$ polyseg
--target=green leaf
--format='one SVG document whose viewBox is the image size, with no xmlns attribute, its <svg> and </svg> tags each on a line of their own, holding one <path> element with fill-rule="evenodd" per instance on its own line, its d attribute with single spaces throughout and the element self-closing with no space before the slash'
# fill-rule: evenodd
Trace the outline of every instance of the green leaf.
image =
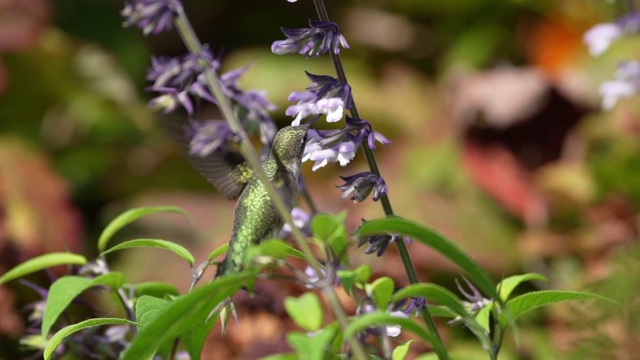
<svg viewBox="0 0 640 360">
<path fill-rule="evenodd" d="M 203 319 L 209 316 L 213 308 L 230 296 L 257 275 L 252 271 L 245 271 L 240 273 L 227 275 L 216 279 L 206 285 L 196 289 L 190 293 L 177 298 L 160 314 L 143 328 L 133 340 L 130 346 L 123 355 L 122 360 L 133 360 L 150 358 L 157 352 L 158 348 L 169 340 L 180 336 L 189 330 Z"/>
<path fill-rule="evenodd" d="M 171 301 L 155 297 L 144 295 L 137 299 L 135 306 L 135 310 L 136 318 L 138 322 L 140 328 L 144 328 L 146 326 L 158 317 L 169 305 Z"/>
<path fill-rule="evenodd" d="M 392 356 L 392 360 L 404 360 L 408 352 L 410 345 L 416 340 L 410 340 L 405 343 L 397 347 L 393 350 Z"/>
<path fill-rule="evenodd" d="M 53 335 L 47 344 L 43 355 L 45 360 L 49 360 L 53 357 L 55 350 L 62 342 L 66 337 L 78 331 L 91 327 L 102 325 L 136 325 L 136 323 L 125 319 L 115 318 L 97 318 L 95 319 L 89 319 L 76 324 L 70 325 L 65 327 Z"/>
<path fill-rule="evenodd" d="M 539 280 L 544 282 L 548 282 L 548 280 L 545 276 L 535 273 L 527 273 L 508 277 L 502 280 L 497 286 L 499 290 L 501 299 L 507 301 L 513 290 L 519 285 L 524 282 L 534 280 Z"/>
<path fill-rule="evenodd" d="M 395 317 L 380 311 L 376 311 L 362 315 L 357 318 L 350 321 L 344 331 L 344 337 L 345 339 L 355 335 L 355 334 L 368 328 L 386 325 L 399 325 L 415 334 L 425 341 L 429 342 L 430 344 L 434 345 L 436 340 L 423 328 L 421 326 L 410 320 L 402 317 Z"/>
<path fill-rule="evenodd" d="M 372 274 L 371 267 L 372 266 L 364 264 L 358 267 L 354 270 L 356 274 L 356 279 L 355 279 L 357 283 L 363 286 L 368 282 Z"/>
<path fill-rule="evenodd" d="M 389 277 L 385 276 L 377 279 L 371 284 L 365 285 L 365 289 L 367 293 L 371 298 L 374 303 L 378 309 L 385 310 L 388 306 L 392 296 L 394 289 L 394 284 L 393 280 Z"/>
<path fill-rule="evenodd" d="M 173 252 L 177 255 L 184 259 L 192 266 L 195 261 L 193 255 L 188 250 L 182 246 L 173 242 L 157 239 L 134 239 L 136 240 L 131 240 L 121 243 L 102 252 L 99 256 L 103 256 L 109 253 L 120 250 L 130 248 L 154 248 L 165 249 Z"/>
<path fill-rule="evenodd" d="M 457 296 L 445 288 L 435 284 L 418 283 L 420 284 L 412 284 L 401 289 L 394 294 L 392 301 L 394 302 L 411 297 L 421 297 L 438 303 L 445 306 L 458 316 L 466 326 L 478 339 L 486 350 L 492 350 L 491 342 L 488 331 L 482 327 L 465 307 Z"/>
<path fill-rule="evenodd" d="M 527 312 L 540 307 L 559 302 L 573 300 L 577 300 L 598 299 L 616 303 L 615 300 L 596 294 L 582 292 L 566 291 L 544 290 L 546 291 L 537 291 L 524 294 L 507 301 L 507 306 L 511 313 L 514 319 Z"/>
<path fill-rule="evenodd" d="M 351 270 L 338 270 L 337 272 L 336 270 L 336 275 L 340 281 L 345 291 L 350 296 L 351 288 L 355 285 L 356 281 L 356 275 L 355 271 Z"/>
<path fill-rule="evenodd" d="M 485 331 L 490 331 L 489 324 L 490 326 L 490 315 L 494 305 L 493 301 L 479 311 L 476 315 L 476 320 Z"/>
<path fill-rule="evenodd" d="M 135 291 L 135 295 L 137 298 L 141 297 L 145 295 L 153 296 L 159 298 L 164 298 L 168 295 L 174 296 L 178 296 L 179 293 L 175 286 L 167 283 L 161 282 L 151 281 L 149 282 L 144 282 L 136 284 L 131 286 Z"/>
<path fill-rule="evenodd" d="M 124 279 L 122 273 L 112 272 L 113 273 L 104 274 L 92 279 L 80 276 L 65 276 L 56 280 L 50 287 L 42 322 L 41 334 L 46 337 L 58 318 L 75 298 L 80 295 L 83 291 L 96 286 L 106 286 L 113 289 L 122 286 Z"/>
<path fill-rule="evenodd" d="M 190 221 L 191 220 L 188 214 L 183 210 L 177 207 L 167 206 L 162 206 L 158 207 L 141 207 L 128 210 L 118 216 L 108 224 L 101 234 L 98 241 L 98 249 L 101 253 L 105 251 L 108 243 L 114 234 L 120 229 L 144 216 L 155 213 L 162 212 L 172 212 L 181 214 Z"/>
<path fill-rule="evenodd" d="M 224 253 L 228 250 L 229 244 L 227 243 L 223 245 L 214 250 L 209 254 L 208 258 L 209 262 L 211 262 L 220 255 Z"/>
<path fill-rule="evenodd" d="M 348 263 L 346 250 L 348 243 L 347 231 L 344 222 L 346 216 L 346 212 L 343 212 L 337 215 L 334 215 L 323 213 L 315 215 L 311 221 L 310 227 L 315 238 L 316 238 L 326 243 L 332 250 L 344 263 Z"/>
<path fill-rule="evenodd" d="M 298 354 L 294 353 L 286 353 L 282 354 L 278 354 L 272 355 L 265 357 L 259 359 L 261 360 L 299 360 L 300 358 Z"/>
<path fill-rule="evenodd" d="M 323 318 L 323 311 L 319 300 L 316 294 L 311 292 L 307 292 L 297 298 L 291 297 L 285 298 L 284 305 L 287 312 L 296 324 L 306 330 L 312 332 L 317 330 L 321 327 Z"/>
<path fill-rule="evenodd" d="M 334 337 L 336 332 L 336 328 L 325 328 L 322 332 L 315 334 L 311 337 L 306 334 L 298 332 L 289 332 L 286 336 L 287 342 L 297 351 L 298 359 L 315 360 L 320 360 L 332 357 L 325 356 L 327 352 L 330 348 L 329 344 Z"/>
<path fill-rule="evenodd" d="M 2 284 L 12 280 L 29 274 L 38 271 L 48 268 L 60 265 L 84 265 L 87 263 L 87 259 L 80 255 L 65 252 L 63 253 L 53 253 L 47 254 L 30 259 L 24 262 L 5 273 L 0 279 L 0 284 Z"/>
<path fill-rule="evenodd" d="M 383 233 L 402 234 L 407 236 L 430 247 L 466 271 L 468 277 L 488 298 L 499 299 L 496 289 L 496 285 L 486 272 L 472 259 L 456 245 L 441 235 L 431 230 L 399 217 L 395 217 L 386 218 L 368 221 L 362 224 L 356 231 L 355 236 L 360 237 L 367 237 Z"/>
</svg>

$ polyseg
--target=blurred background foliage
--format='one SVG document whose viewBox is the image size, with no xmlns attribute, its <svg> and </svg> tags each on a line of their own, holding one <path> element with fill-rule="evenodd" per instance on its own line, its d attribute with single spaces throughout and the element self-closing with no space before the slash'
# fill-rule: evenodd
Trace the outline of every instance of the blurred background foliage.
<svg viewBox="0 0 640 360">
<path fill-rule="evenodd" d="M 502 359 L 633 359 L 640 349 L 638 268 L 640 264 L 638 234 L 640 199 L 640 104 L 636 98 L 621 102 L 611 113 L 599 112 L 598 83 L 613 76 L 618 59 L 639 57 L 640 39 L 622 39 L 604 56 L 590 59 L 580 37 L 593 24 L 614 19 L 623 12 L 624 2 L 572 0 L 345 0 L 326 3 L 352 48 L 342 52 L 354 96 L 363 116 L 393 143 L 375 150 L 396 214 L 435 228 L 462 246 L 498 279 L 518 272 L 535 271 L 551 277 L 550 284 L 534 284 L 529 288 L 586 289 L 615 298 L 622 305 L 606 309 L 592 303 L 559 304 L 523 321 L 518 342 L 506 343 Z M 0 273 L 32 256 L 46 252 L 72 250 L 95 256 L 96 237 L 108 221 L 129 206 L 180 205 L 194 217 L 195 227 L 171 215 L 151 217 L 120 234 L 121 238 L 156 237 L 177 241 L 188 247 L 200 260 L 229 237 L 233 203 L 227 202 L 186 163 L 174 144 L 154 125 L 156 116 L 146 108 L 145 73 L 151 55 L 179 55 L 185 50 L 175 33 L 145 38 L 136 30 L 121 28 L 121 0 L 0 0 Z M 314 12 L 311 1 L 185 1 L 186 9 L 201 39 L 222 55 L 225 70 L 251 65 L 241 85 L 265 90 L 279 109 L 273 116 L 282 127 L 290 120 L 283 116 L 287 95 L 308 85 L 304 72 L 333 74 L 328 58 L 310 59 L 270 54 L 270 42 L 282 38 L 280 27 L 304 27 Z M 214 329 L 205 359 L 254 358 L 284 349 L 284 333 L 292 327 L 281 306 L 282 297 L 304 291 L 287 284 L 262 284 L 256 298 L 240 301 L 241 323 L 222 339 Z M 347 207 L 352 230 L 361 220 L 383 216 L 379 204 L 340 201 L 338 175 L 351 175 L 367 168 L 360 155 L 348 168 L 328 167 L 312 173 L 308 165 L 303 170 L 312 196 L 322 211 L 337 212 Z M 185 291 L 191 274 L 182 262 L 163 252 L 129 250 L 110 260 L 132 281 L 167 280 Z M 34 292 L 16 283 L 0 291 L 0 358 L 11 359 L 20 357 L 18 342 L 26 315 L 18 309 L 35 298 Z M 428 249 L 411 244 L 410 252 L 423 280 L 440 282 L 454 289 L 458 271 Z M 354 249 L 353 263 L 370 263 L 376 273 L 393 276 L 399 284 L 407 284 L 402 266 L 393 249 L 380 259 Z M 486 358 L 465 330 L 441 325 L 453 355 L 466 359 Z M 413 354 L 427 349 L 422 345 L 412 345 Z M 345 306 L 352 311 L 356 306 L 345 297 Z"/>
</svg>

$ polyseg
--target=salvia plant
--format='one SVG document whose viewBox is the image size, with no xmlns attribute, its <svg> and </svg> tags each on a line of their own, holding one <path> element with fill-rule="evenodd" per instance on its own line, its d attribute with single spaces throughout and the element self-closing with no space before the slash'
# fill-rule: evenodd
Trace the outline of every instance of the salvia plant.
<svg viewBox="0 0 640 360">
<path fill-rule="evenodd" d="M 213 251 L 203 264 L 195 264 L 194 256 L 178 244 L 158 239 L 135 239 L 115 245 L 109 242 L 117 231 L 140 218 L 160 212 L 174 212 L 189 217 L 179 207 L 131 208 L 112 221 L 104 230 L 97 241 L 99 256 L 93 260 L 73 253 L 51 253 L 27 261 L 1 276 L 0 284 L 58 265 L 69 265 L 69 274 L 55 279 L 48 289 L 26 282 L 42 299 L 29 307 L 30 329 L 22 344 L 41 350 L 45 360 L 72 354 L 82 358 L 167 359 L 186 358 L 199 359 L 208 334 L 217 322 L 239 321 L 232 298 L 239 291 L 251 292 L 256 281 L 294 281 L 308 289 L 302 296 L 285 298 L 284 309 L 301 330 L 286 334 L 292 353 L 271 355 L 268 359 L 403 359 L 414 341 L 424 341 L 432 351 L 423 355 L 422 359 L 450 359 L 434 318 L 447 318 L 446 325 L 466 328 L 477 340 L 489 359 L 496 359 L 509 329 L 517 341 L 516 321 L 522 314 L 542 306 L 561 301 L 596 298 L 608 300 L 589 293 L 543 290 L 512 297 L 513 290 L 522 282 L 547 279 L 534 273 L 506 277 L 496 283 L 480 266 L 452 242 L 428 228 L 394 215 L 385 182 L 372 152 L 378 146 L 391 144 L 358 110 L 341 61 L 340 53 L 350 48 L 347 41 L 330 18 L 322 0 L 313 0 L 317 11 L 304 29 L 283 28 L 284 39 L 273 41 L 271 52 L 282 56 L 330 57 L 335 69 L 335 74 L 299 74 L 309 79 L 307 88 L 291 93 L 285 114 L 291 117 L 291 126 L 279 130 L 269 116 L 275 109 L 262 91 L 242 89 L 237 83 L 247 68 L 221 73 L 221 58 L 209 46 L 199 43 L 179 0 L 128 0 L 122 12 L 125 26 L 139 28 L 147 36 L 177 30 L 188 51 L 180 57 L 152 57 L 147 77 L 153 97 L 148 106 L 163 114 L 180 112 L 182 120 L 160 116 L 160 122 L 179 143 L 194 166 L 229 199 L 238 199 L 231 242 Z M 314 170 L 336 163 L 346 167 L 360 151 L 370 170 L 343 177 L 338 187 L 343 197 L 360 203 L 370 197 L 381 204 L 384 217 L 366 220 L 356 230 L 344 227 L 345 214 L 309 213 L 295 207 L 299 192 L 309 192 L 300 174 L 300 162 L 312 161 Z M 172 252 L 191 266 L 191 286 L 187 294 L 180 294 L 168 283 L 129 284 L 122 273 L 111 271 L 105 255 L 118 251 L 140 247 L 161 248 Z M 408 244 L 429 247 L 460 268 L 457 293 L 435 283 L 421 282 L 411 260 Z M 398 248 L 406 274 L 405 286 L 399 286 L 389 277 L 373 278 L 370 265 L 351 266 L 349 253 L 363 250 L 374 263 L 390 245 Z M 638 30 L 639 19 L 635 11 L 614 23 L 599 25 L 584 35 L 593 55 L 601 54 L 616 37 Z M 71 307 L 90 307 L 79 295 L 95 290 L 108 293 L 125 316 L 113 318 L 91 317 L 76 321 L 65 315 Z M 604 106 L 611 107 L 618 97 L 637 92 L 640 65 L 632 61 L 621 64 L 617 80 L 603 84 Z M 335 291 L 340 287 L 359 304 L 355 313 L 346 313 Z M 223 117 L 219 119 L 195 119 L 196 110 L 206 105 L 216 105 Z M 218 266 L 217 275 L 203 284 L 203 275 L 208 266 Z M 343 124 L 341 128 L 326 131 L 316 125 L 323 121 Z M 413 333 L 416 340 L 402 343 L 395 340 L 401 332 Z M 255 134 L 266 150 L 256 152 L 249 138 Z M 295 245 L 280 238 L 294 238 Z"/>
</svg>

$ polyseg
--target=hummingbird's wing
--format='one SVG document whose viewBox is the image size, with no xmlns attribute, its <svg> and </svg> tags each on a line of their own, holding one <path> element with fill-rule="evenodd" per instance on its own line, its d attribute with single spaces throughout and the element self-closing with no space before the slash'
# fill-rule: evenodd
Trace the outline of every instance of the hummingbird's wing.
<svg viewBox="0 0 640 360">
<path fill-rule="evenodd" d="M 204 157 L 189 154 L 189 140 L 186 135 L 189 124 L 184 120 L 163 118 L 160 122 L 170 135 L 179 145 L 192 165 L 220 192 L 229 200 L 237 199 L 252 175 L 252 171 L 244 159 L 239 153 L 231 151 L 215 151 Z"/>
</svg>

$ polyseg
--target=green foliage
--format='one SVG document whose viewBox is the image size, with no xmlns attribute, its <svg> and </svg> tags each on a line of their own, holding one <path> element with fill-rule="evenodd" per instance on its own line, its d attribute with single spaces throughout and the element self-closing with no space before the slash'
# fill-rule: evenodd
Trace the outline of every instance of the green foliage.
<svg viewBox="0 0 640 360">
<path fill-rule="evenodd" d="M 51 285 L 43 319 L 41 332 L 43 336 L 47 336 L 51 328 L 60 315 L 75 298 L 87 289 L 98 286 L 106 286 L 112 289 L 118 289 L 124 282 L 124 278 L 121 273 L 114 272 L 98 276 L 92 279 L 80 276 L 68 276 L 62 277 L 57 280 Z"/>
<path fill-rule="evenodd" d="M 30 259 L 8 271 L 0 278 L 0 284 L 16 279 L 41 270 L 60 265 L 83 265 L 87 263 L 86 258 L 80 255 L 69 253 L 50 253 Z"/>
<path fill-rule="evenodd" d="M 514 317 L 516 318 L 525 313 L 540 307 L 549 305 L 554 303 L 573 300 L 582 300 L 597 299 L 615 303 L 615 301 L 607 297 L 590 293 L 570 291 L 558 291 L 549 290 L 545 291 L 537 291 L 524 294 L 507 301 L 507 305 Z"/>
<path fill-rule="evenodd" d="M 322 326 L 323 310 L 318 298 L 313 292 L 308 292 L 297 298 L 289 297 L 285 298 L 284 305 L 287 312 L 294 322 L 299 326 L 308 331 L 313 332 L 318 330 Z"/>
<path fill-rule="evenodd" d="M 365 285 L 365 290 L 374 303 L 378 309 L 386 309 L 391 299 L 394 289 L 394 283 L 392 279 L 388 277 L 383 277 L 376 279 L 373 283 Z"/>
<path fill-rule="evenodd" d="M 312 360 L 321 360 L 327 358 L 327 352 L 331 351 L 330 343 L 336 334 L 334 327 L 328 327 L 321 331 L 312 335 L 296 332 L 289 332 L 286 337 L 288 343 L 296 350 L 297 358 Z"/>
<path fill-rule="evenodd" d="M 405 343 L 396 347 L 393 351 L 392 356 L 392 360 L 404 360 L 408 352 L 410 345 L 416 341 L 414 340 L 410 340 Z"/>
<path fill-rule="evenodd" d="M 95 326 L 106 325 L 136 325 L 136 323 L 125 319 L 115 318 L 97 318 L 93 319 L 90 319 L 65 327 L 53 335 L 44 350 L 44 359 L 48 360 L 52 359 L 55 350 L 62 342 L 66 337 L 78 331 Z"/>
<path fill-rule="evenodd" d="M 346 217 L 346 212 L 343 212 L 337 215 L 334 215 L 323 213 L 315 215 L 310 223 L 311 230 L 315 238 L 328 246 L 338 257 L 343 263 L 348 263 L 347 252 L 348 238 L 344 221 Z"/>
<path fill-rule="evenodd" d="M 187 249 L 180 245 L 169 241 L 156 239 L 137 239 L 127 241 L 110 248 L 100 254 L 101 257 L 109 253 L 123 249 L 134 248 L 156 248 L 169 250 L 187 261 L 192 266 L 195 261 L 194 257 Z"/>
<path fill-rule="evenodd" d="M 179 208 L 170 206 L 164 206 L 160 207 L 144 207 L 131 209 L 121 214 L 108 224 L 101 234 L 98 241 L 98 250 L 103 253 L 107 248 L 108 243 L 116 232 L 127 225 L 147 215 L 162 212 L 172 212 L 181 214 L 191 221 L 189 215 L 183 210 Z"/>
</svg>

